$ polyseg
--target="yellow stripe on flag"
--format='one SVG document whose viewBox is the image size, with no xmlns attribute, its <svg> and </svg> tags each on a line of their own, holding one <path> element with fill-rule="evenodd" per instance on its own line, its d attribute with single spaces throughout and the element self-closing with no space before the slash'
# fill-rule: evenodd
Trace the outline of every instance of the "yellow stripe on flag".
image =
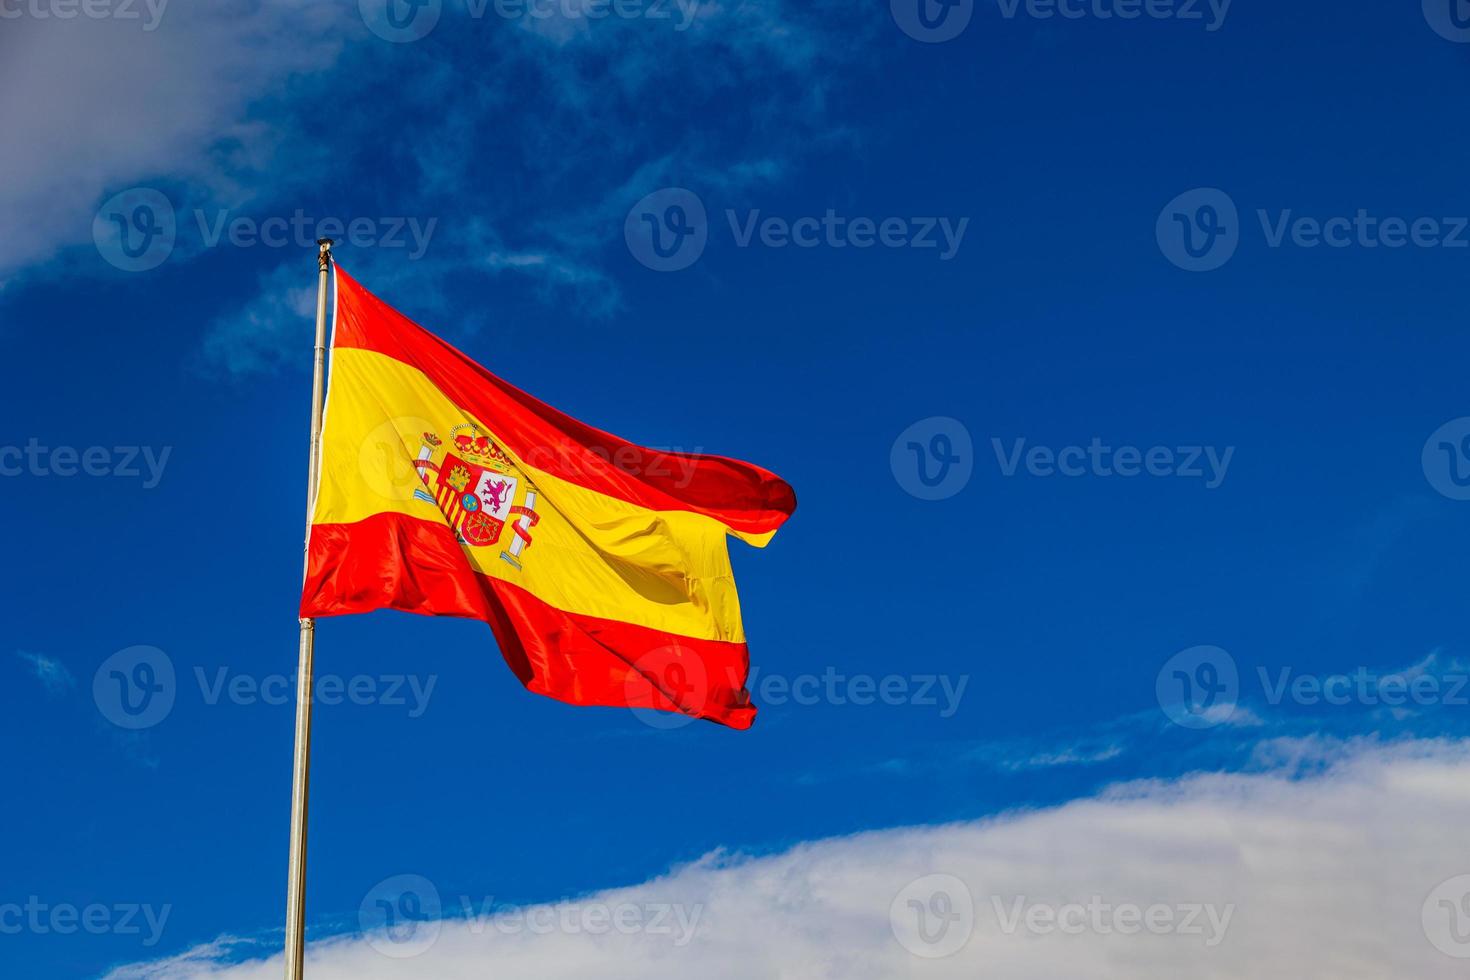
<svg viewBox="0 0 1470 980">
<path fill-rule="evenodd" d="M 463 548 L 477 572 L 521 586 L 543 601 L 566 612 L 630 623 L 689 637 L 737 642 L 745 640 L 723 524 L 710 517 L 685 511 L 655 511 L 581 487 L 539 469 L 512 455 L 508 473 L 535 486 L 538 520 L 516 563 L 500 558 L 514 539 L 511 516 L 494 546 Z M 473 418 L 417 369 L 385 355 L 356 347 L 333 350 L 329 406 L 324 429 L 321 480 L 313 524 L 352 524 L 379 513 L 394 512 L 449 525 L 437 501 L 441 496 L 436 471 L 427 469 L 428 486 L 421 479 L 414 460 L 426 446 L 425 434 L 434 434 L 452 454 L 451 432 L 472 423 L 494 440 L 494 420 Z"/>
</svg>

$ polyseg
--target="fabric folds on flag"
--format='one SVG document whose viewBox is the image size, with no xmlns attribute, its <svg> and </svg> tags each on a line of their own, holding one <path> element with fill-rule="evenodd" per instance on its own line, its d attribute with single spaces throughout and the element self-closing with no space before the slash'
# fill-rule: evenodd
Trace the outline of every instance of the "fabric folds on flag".
<svg viewBox="0 0 1470 980">
<path fill-rule="evenodd" d="M 336 306 L 317 498 L 311 524 L 301 616 L 322 617 L 389 608 L 428 615 L 476 618 L 489 624 L 511 669 L 529 690 L 575 704 L 623 706 L 681 713 L 744 729 L 757 713 L 745 688 L 749 656 L 726 543 L 728 534 L 763 547 L 796 507 L 793 489 L 768 470 L 729 458 L 646 449 L 579 422 L 513 387 L 374 297 L 338 267 L 336 271 Z"/>
</svg>

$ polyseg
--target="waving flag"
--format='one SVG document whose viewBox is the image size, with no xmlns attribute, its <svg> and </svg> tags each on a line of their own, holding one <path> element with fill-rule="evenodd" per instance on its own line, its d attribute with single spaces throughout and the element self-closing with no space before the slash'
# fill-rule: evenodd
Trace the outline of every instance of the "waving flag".
<svg viewBox="0 0 1470 980">
<path fill-rule="evenodd" d="M 745 689 L 748 655 L 726 542 L 728 534 L 762 547 L 796 507 L 792 488 L 762 467 L 721 457 L 658 451 L 640 447 L 577 421 L 513 387 L 383 303 L 338 268 L 336 310 L 317 495 L 310 529 L 302 617 L 321 617 L 389 608 L 424 614 L 475 618 L 488 622 L 510 667 L 529 690 L 575 704 L 624 706 L 679 712 L 744 729 L 756 713 Z"/>
</svg>

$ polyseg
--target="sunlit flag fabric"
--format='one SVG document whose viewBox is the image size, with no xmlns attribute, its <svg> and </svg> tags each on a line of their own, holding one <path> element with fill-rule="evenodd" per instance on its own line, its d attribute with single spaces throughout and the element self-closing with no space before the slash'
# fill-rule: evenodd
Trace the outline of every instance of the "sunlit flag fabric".
<svg viewBox="0 0 1470 980">
<path fill-rule="evenodd" d="M 515 388 L 389 307 L 339 269 L 317 502 L 312 516 L 301 615 L 321 617 L 383 609 L 480 619 L 491 625 L 507 663 L 529 690 L 575 704 L 624 706 L 681 713 L 744 729 L 757 713 L 745 689 L 749 657 L 726 543 L 728 534 L 763 547 L 796 507 L 791 486 L 761 467 L 723 457 L 658 451 L 640 447 L 579 422 Z M 660 398 L 659 383 L 641 388 L 651 402 Z"/>
</svg>

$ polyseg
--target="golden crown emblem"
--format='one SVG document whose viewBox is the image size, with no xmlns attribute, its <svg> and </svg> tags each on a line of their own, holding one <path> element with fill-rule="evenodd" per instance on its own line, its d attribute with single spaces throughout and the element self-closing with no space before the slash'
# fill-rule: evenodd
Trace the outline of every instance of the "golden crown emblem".
<svg viewBox="0 0 1470 980">
<path fill-rule="evenodd" d="M 457 454 L 467 461 L 502 471 L 506 470 L 512 465 L 512 461 L 487 433 L 474 423 L 465 423 L 451 429 L 451 441 Z"/>
</svg>

